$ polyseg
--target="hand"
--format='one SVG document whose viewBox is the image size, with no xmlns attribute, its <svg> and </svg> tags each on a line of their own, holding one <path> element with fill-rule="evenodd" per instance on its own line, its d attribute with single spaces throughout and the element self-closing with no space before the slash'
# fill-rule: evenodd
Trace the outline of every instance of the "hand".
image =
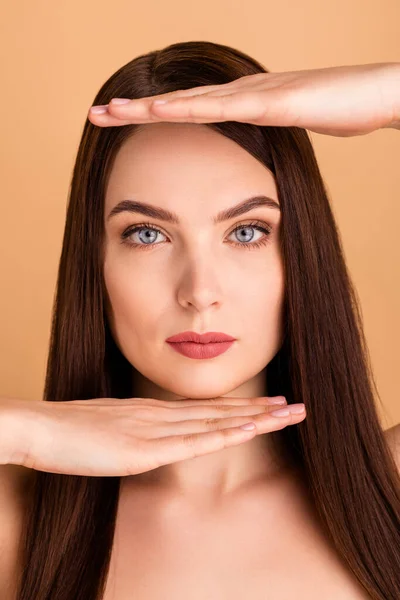
<svg viewBox="0 0 400 600">
<path fill-rule="evenodd" d="M 0 460 L 1 464 L 14 464 L 46 472 L 92 476 L 126 476 L 145 472 L 167 464 L 205 454 L 245 442 L 259 434 L 281 429 L 289 425 L 296 424 L 305 418 L 306 412 L 282 417 L 272 416 L 271 411 L 281 408 L 268 403 L 273 399 L 269 397 L 244 398 L 228 397 L 219 397 L 214 399 L 204 400 L 163 401 L 149 398 L 114 399 L 110 398 L 57 402 L 24 400 L 0 401 L 0 440 L 2 445 Z M 248 432 L 238 427 L 253 421 L 257 428 Z"/>
<path fill-rule="evenodd" d="M 108 105 L 102 105 L 109 111 L 102 114 L 95 114 L 89 111 L 88 118 L 95 125 L 103 127 L 148 123 L 164 121 L 201 123 L 231 121 L 245 122 L 261 126 L 296 126 L 321 134 L 343 137 L 364 135 L 380 128 L 390 127 L 400 119 L 400 63 L 376 63 L 277 73 L 260 73 L 239 78 L 227 84 L 197 87 L 154 96 L 131 100 L 126 104 L 114 104 L 112 100 Z M 158 106 L 153 104 L 155 99 L 168 99 L 174 102 Z"/>
</svg>

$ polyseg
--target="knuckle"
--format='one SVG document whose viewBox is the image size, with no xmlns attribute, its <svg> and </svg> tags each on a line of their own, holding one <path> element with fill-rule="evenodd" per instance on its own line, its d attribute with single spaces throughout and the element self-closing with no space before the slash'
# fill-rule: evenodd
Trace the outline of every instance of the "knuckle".
<svg viewBox="0 0 400 600">
<path fill-rule="evenodd" d="M 196 441 L 198 438 L 197 434 L 190 433 L 182 435 L 182 443 L 189 448 L 192 452 L 192 456 L 197 456 L 197 454 L 195 450 Z"/>
<path fill-rule="evenodd" d="M 192 433 L 186 433 L 188 434 L 183 434 L 181 440 L 182 438 L 183 443 L 188 446 L 193 446 L 194 442 L 194 434 Z"/>
<path fill-rule="evenodd" d="M 248 398 L 248 403 L 252 405 L 259 405 L 261 399 L 262 401 L 263 399 L 264 403 L 266 402 L 265 397 L 260 397 L 256 396 L 258 397 L 252 397 Z"/>
<path fill-rule="evenodd" d="M 207 404 L 209 404 L 212 406 L 219 408 L 220 406 L 221 399 L 217 397 L 213 397 L 215 398 L 211 398 L 207 399 Z"/>
<path fill-rule="evenodd" d="M 227 405 L 219 405 L 215 407 L 222 413 L 228 413 L 234 410 L 235 409 L 231 407 L 233 406 Z"/>
<path fill-rule="evenodd" d="M 205 418 L 204 421 L 205 427 L 208 429 L 214 429 L 218 427 L 220 423 L 220 419 L 218 418 Z"/>
</svg>

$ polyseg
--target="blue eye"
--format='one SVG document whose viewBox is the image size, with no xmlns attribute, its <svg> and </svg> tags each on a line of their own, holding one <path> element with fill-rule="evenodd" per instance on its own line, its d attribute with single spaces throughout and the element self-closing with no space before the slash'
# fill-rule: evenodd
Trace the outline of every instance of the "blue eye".
<svg viewBox="0 0 400 600">
<path fill-rule="evenodd" d="M 129 247 L 147 250 L 159 244 L 152 243 L 157 237 L 158 232 L 165 236 L 161 230 L 148 223 L 143 223 L 129 228 L 122 233 L 121 238 L 121 243 L 128 245 Z M 272 232 L 272 227 L 260 221 L 250 223 L 238 225 L 229 235 L 238 231 L 256 230 L 264 234 L 261 239 L 251 242 L 251 240 L 255 234 L 251 235 L 251 239 L 244 242 L 232 242 L 235 246 L 239 246 L 248 249 L 256 249 L 269 243 L 269 237 Z M 135 233 L 143 230 L 148 232 L 142 238 L 143 243 L 138 243 L 130 241 L 129 238 Z M 248 231 L 245 235 L 249 235 Z"/>
</svg>

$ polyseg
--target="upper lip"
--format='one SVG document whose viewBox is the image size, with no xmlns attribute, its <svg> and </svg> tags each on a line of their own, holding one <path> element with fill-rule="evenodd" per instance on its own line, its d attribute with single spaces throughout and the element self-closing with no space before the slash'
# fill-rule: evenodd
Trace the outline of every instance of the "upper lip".
<svg viewBox="0 0 400 600">
<path fill-rule="evenodd" d="M 195 332 L 191 331 L 186 331 L 170 337 L 165 341 L 172 342 L 195 342 L 204 344 L 214 342 L 234 341 L 236 338 L 220 332 L 208 332 L 203 334 L 199 334 Z"/>
</svg>

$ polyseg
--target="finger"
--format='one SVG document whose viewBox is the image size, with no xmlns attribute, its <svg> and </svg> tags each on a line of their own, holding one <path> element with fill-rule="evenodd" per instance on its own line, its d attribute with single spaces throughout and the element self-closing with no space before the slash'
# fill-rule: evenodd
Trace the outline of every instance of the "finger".
<svg viewBox="0 0 400 600">
<path fill-rule="evenodd" d="M 136 116 L 129 119 L 123 119 L 113 116 L 107 112 L 102 114 L 94 114 L 89 111 L 87 117 L 88 119 L 93 125 L 101 127 L 112 127 L 125 126 L 131 124 L 140 124 L 150 122 L 150 118 L 143 119 L 141 120 Z"/>
<path fill-rule="evenodd" d="M 216 431 L 194 434 L 171 436 L 143 442 L 148 462 L 152 464 L 151 468 L 156 468 L 179 461 L 211 453 L 232 446 L 237 445 L 249 440 L 257 435 L 256 427 L 251 430 L 245 430 L 238 427 L 234 427 Z"/>
<path fill-rule="evenodd" d="M 286 96 L 277 89 L 266 92 L 260 91 L 256 93 L 250 90 L 238 91 L 217 96 L 208 94 L 177 98 L 166 104 L 146 106 L 140 105 L 136 107 L 132 106 L 127 109 L 122 106 L 118 108 L 118 116 L 122 119 L 130 118 L 130 122 L 158 122 L 162 121 L 203 123 L 233 121 L 263 125 L 272 124 L 285 126 L 292 125 L 287 105 L 288 101 Z M 116 112 L 115 107 L 109 106 L 109 110 L 113 118 Z"/>
<path fill-rule="evenodd" d="M 216 406 L 208 405 L 194 405 L 192 406 L 182 406 L 178 408 L 160 407 L 155 412 L 154 407 L 143 407 L 143 412 L 140 408 L 136 409 L 135 416 L 142 420 L 147 421 L 152 425 L 158 420 L 171 423 L 176 423 L 190 419 L 217 419 L 230 417 L 256 415 L 261 414 L 278 406 L 256 405 L 242 405 L 238 406 L 224 405 Z"/>
<path fill-rule="evenodd" d="M 205 85 L 184 89 L 176 90 L 171 92 L 139 98 L 135 98 L 131 99 L 131 105 L 140 103 L 150 105 L 156 100 L 161 99 L 167 99 L 169 100 L 182 97 L 191 97 L 196 95 L 215 94 L 222 95 L 232 91 L 241 89 L 245 87 L 253 88 L 265 83 L 272 84 L 276 81 L 278 74 L 266 73 L 255 73 L 257 74 L 246 75 L 223 84 Z M 114 106 L 113 99 L 111 99 L 109 104 Z"/>
<path fill-rule="evenodd" d="M 293 422 L 298 422 L 304 418 L 305 412 L 303 403 L 287 406 L 287 415 L 274 415 L 273 412 L 279 407 L 269 407 L 265 410 L 253 415 L 249 413 L 246 415 L 240 414 L 224 417 L 213 417 L 195 418 L 174 422 L 162 422 L 154 424 L 142 426 L 136 433 L 140 437 L 146 439 L 158 439 L 173 435 L 195 434 L 209 431 L 213 431 L 233 427 L 237 427 L 252 421 L 256 424 L 258 433 L 265 433 L 276 427 L 280 428 L 282 421 L 286 420 L 286 425 L 283 423 L 281 427 L 285 426 L 293 420 Z M 300 410 L 300 406 L 304 411 L 296 413 L 291 411 Z"/>
<path fill-rule="evenodd" d="M 230 446 L 237 445 L 252 438 L 259 433 L 260 425 L 257 422 L 255 429 L 247 431 L 240 429 L 240 427 L 234 427 L 201 433 L 193 433 L 164 437 L 143 442 L 149 454 L 149 458 L 156 468 L 160 466 L 189 458 L 192 458 L 220 450 Z M 278 430 L 297 422 L 297 418 L 292 415 L 288 417 L 271 417 L 265 425 L 266 432 Z"/>
<path fill-rule="evenodd" d="M 238 78 L 226 83 L 222 84 L 205 85 L 184 89 L 175 90 L 171 92 L 139 98 L 135 98 L 131 99 L 131 105 L 140 103 L 150 105 L 156 100 L 161 99 L 173 99 L 181 97 L 191 97 L 197 95 L 201 95 L 213 93 L 222 94 L 246 87 L 258 85 L 266 80 L 266 75 L 272 77 L 273 74 L 265 73 L 258 73 L 256 74 L 248 75 Z M 109 104 L 114 106 L 113 99 L 111 99 Z"/>
<path fill-rule="evenodd" d="M 190 96 L 216 92 L 224 93 L 252 85 L 258 85 L 277 74 L 261 73 L 251 74 L 237 78 L 227 83 L 204 86 L 199 86 L 183 90 L 178 90 L 168 93 L 148 97 L 150 101 L 155 99 L 159 99 Z"/>
<path fill-rule="evenodd" d="M 152 103 L 134 102 L 123 105 L 107 105 L 108 113 L 96 115 L 90 114 L 90 120 L 98 125 L 117 126 L 135 123 L 139 124 L 164 121 L 173 122 L 188 122 L 199 123 L 233 121 L 252 123 L 257 121 L 263 116 L 265 109 L 265 95 L 260 92 L 247 91 L 237 91 L 216 96 L 209 94 L 201 94 L 184 97 L 177 97 L 166 104 L 158 105 Z"/>
<path fill-rule="evenodd" d="M 155 97 L 152 98 L 157 99 L 164 99 L 173 100 L 181 97 L 183 98 L 197 96 L 206 96 L 204 95 L 215 97 L 226 95 L 240 90 L 257 91 L 262 91 L 275 88 L 281 83 L 279 79 L 270 75 L 271 78 L 266 81 L 264 73 L 262 78 L 257 78 L 252 81 L 243 81 L 246 77 L 241 78 L 232 82 L 232 87 L 227 87 L 231 85 L 231 84 L 215 86 L 209 86 L 216 88 L 201 92 L 201 91 L 194 93 L 184 93 L 187 92 L 192 92 L 192 90 L 186 90 L 183 92 L 172 93 L 170 97 L 166 94 Z M 137 102 L 141 100 L 132 100 L 132 102 Z M 204 85 L 204 90 L 207 88 Z M 203 88 L 197 88 L 200 90 Z"/>
<path fill-rule="evenodd" d="M 161 120 L 172 122 L 192 122 L 196 123 L 215 122 L 220 122 L 233 120 L 241 122 L 251 122 L 262 115 L 263 107 L 260 95 L 247 90 L 242 92 L 238 91 L 218 96 L 213 96 L 209 94 L 203 94 L 186 97 L 178 97 L 164 104 L 158 105 L 153 104 L 147 105 L 122 105 L 117 108 L 108 104 L 108 111 L 111 116 L 117 116 L 125 120 L 129 118 L 139 122 L 157 122 Z"/>
<path fill-rule="evenodd" d="M 169 401 L 165 401 L 155 400 L 156 404 L 162 402 L 162 406 L 182 408 L 184 406 L 223 406 L 227 405 L 232 406 L 241 406 L 260 405 L 265 406 L 271 404 L 282 403 L 286 403 L 286 398 L 283 396 L 272 396 L 250 397 L 242 397 L 220 396 L 222 397 L 217 397 L 202 399 L 182 398 L 181 400 Z M 155 399 L 146 399 L 150 401 Z"/>
<path fill-rule="evenodd" d="M 112 103 L 114 99 L 111 99 L 109 104 L 103 105 L 107 110 L 107 113 L 99 114 L 92 113 L 89 108 L 88 119 L 97 126 L 121 126 L 134 123 L 141 124 L 151 122 L 156 122 L 168 120 L 155 114 L 152 108 L 154 101 L 158 99 L 167 99 L 172 100 L 180 98 L 189 98 L 195 96 L 211 96 L 218 97 L 222 95 L 246 88 L 252 90 L 273 88 L 279 84 L 281 74 L 263 73 L 258 73 L 238 78 L 225 84 L 201 86 L 184 90 L 177 90 L 172 92 L 141 98 L 132 99 L 129 103 L 121 105 Z"/>
<path fill-rule="evenodd" d="M 156 116 L 172 122 L 190 122 L 199 123 L 233 121 L 262 125 L 271 125 L 288 126 L 292 125 L 293 119 L 290 109 L 290 99 L 287 94 L 283 94 L 279 89 L 272 89 L 266 92 L 262 91 L 257 92 L 246 90 L 218 96 L 211 95 L 197 96 L 189 98 L 179 98 L 166 104 L 151 106 L 151 112 Z"/>
<path fill-rule="evenodd" d="M 178 118 L 172 115 L 170 116 L 162 116 L 154 114 L 146 105 L 136 105 L 129 109 L 129 115 L 125 114 L 120 114 L 120 110 L 106 105 L 107 112 L 100 114 L 94 114 L 89 111 L 87 118 L 93 124 L 100 127 L 115 127 L 124 126 L 132 124 L 143 124 L 161 122 L 189 122 L 189 119 Z M 211 121 L 198 120 L 194 120 L 191 122 L 209 122 Z"/>
<path fill-rule="evenodd" d="M 166 99 L 171 100 L 182 97 L 191 97 L 195 95 L 204 95 L 214 91 L 220 94 L 225 94 L 227 90 L 239 88 L 243 86 L 246 82 L 241 80 L 247 80 L 249 76 L 246 76 L 225 84 L 200 86 L 184 90 L 177 90 L 172 92 L 140 98 L 131 99 L 129 103 L 121 105 L 113 102 L 116 99 L 111 99 L 109 103 L 104 105 L 97 105 L 108 110 L 104 113 L 92 113 L 90 106 L 88 117 L 90 121 L 97 125 L 116 126 L 129 124 L 133 122 L 142 123 L 148 122 L 155 119 L 155 115 L 152 114 L 151 107 L 155 100 L 160 99 Z"/>
<path fill-rule="evenodd" d="M 183 398 L 175 401 L 160 400 L 155 398 L 150 398 L 134 397 L 125 399 L 109 398 L 100 398 L 80 400 L 72 400 L 61 402 L 55 402 L 47 401 L 50 405 L 55 403 L 59 407 L 71 405 L 88 406 L 139 406 L 141 405 L 182 408 L 184 406 L 211 406 L 230 405 L 234 406 L 247 405 L 265 405 L 275 403 L 286 403 L 285 396 L 266 396 L 245 398 L 241 397 L 235 397 L 223 396 L 214 398 L 202 399 Z"/>
</svg>

